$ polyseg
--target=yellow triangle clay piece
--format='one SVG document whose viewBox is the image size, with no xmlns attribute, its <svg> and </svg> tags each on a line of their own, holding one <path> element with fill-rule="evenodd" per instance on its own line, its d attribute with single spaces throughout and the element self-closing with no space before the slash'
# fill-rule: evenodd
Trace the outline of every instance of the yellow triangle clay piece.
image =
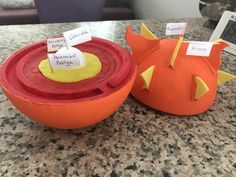
<svg viewBox="0 0 236 177">
<path fill-rule="evenodd" d="M 180 48 L 183 41 L 183 37 L 180 37 L 177 44 L 173 54 L 170 61 L 170 65 L 173 69 L 174 63 L 178 54 Z"/>
<path fill-rule="evenodd" d="M 219 38 L 220 39 L 218 39 L 212 42 L 215 44 L 218 44 L 223 41 L 223 40 Z"/>
<path fill-rule="evenodd" d="M 218 71 L 217 74 L 218 74 L 217 83 L 219 85 L 224 84 L 226 82 L 236 78 L 236 76 L 234 75 L 232 75 L 228 73 L 222 71 Z"/>
<path fill-rule="evenodd" d="M 195 93 L 195 99 L 197 100 L 201 98 L 203 96 L 209 91 L 209 87 L 207 85 L 200 77 L 196 76 L 195 77 L 196 85 L 197 85 Z"/>
<path fill-rule="evenodd" d="M 157 39 L 156 35 L 152 33 L 144 23 L 141 23 L 141 32 L 140 30 L 141 36 L 142 36 L 146 38 L 147 39 Z"/>
<path fill-rule="evenodd" d="M 147 90 L 148 89 L 152 78 L 153 73 L 155 66 L 152 66 L 150 67 L 142 73 L 140 74 L 142 75 L 140 75 L 144 82 L 144 86 Z"/>
</svg>

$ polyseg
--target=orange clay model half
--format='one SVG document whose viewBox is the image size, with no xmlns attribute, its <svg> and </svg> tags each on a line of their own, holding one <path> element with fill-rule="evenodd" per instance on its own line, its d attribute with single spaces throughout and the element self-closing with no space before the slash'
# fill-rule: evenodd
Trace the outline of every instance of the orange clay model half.
<svg viewBox="0 0 236 177">
<path fill-rule="evenodd" d="M 11 55 L 0 67 L 0 84 L 3 90 L 6 94 L 11 102 L 23 113 L 31 119 L 48 126 L 58 128 L 69 129 L 85 127 L 97 123 L 101 121 L 113 113 L 121 105 L 128 95 L 132 87 L 135 77 L 136 66 L 135 62 L 127 51 L 115 43 L 99 38 L 93 37 L 91 41 L 74 46 L 75 48 L 79 48 L 85 55 L 87 61 L 88 67 L 75 70 L 66 71 L 62 70 L 55 70 L 51 73 L 47 61 L 47 42 L 44 41 L 33 44 L 19 50 Z"/>
<path fill-rule="evenodd" d="M 217 85 L 223 84 L 225 82 L 235 78 L 235 76 L 218 70 L 221 64 L 221 52 L 228 45 L 222 41 L 214 42 L 211 53 L 209 57 L 195 56 L 187 56 L 186 53 L 189 43 L 190 42 L 184 42 L 182 36 L 175 39 L 161 39 L 157 37 L 143 24 L 141 24 L 141 33 L 140 35 L 133 33 L 131 27 L 127 27 L 126 37 L 127 43 L 132 49 L 132 56 L 138 62 L 137 71 L 137 75 L 131 93 L 136 99 L 148 106 L 160 111 L 178 115 L 193 115 L 201 113 L 210 108 L 214 102 L 217 91 Z"/>
</svg>

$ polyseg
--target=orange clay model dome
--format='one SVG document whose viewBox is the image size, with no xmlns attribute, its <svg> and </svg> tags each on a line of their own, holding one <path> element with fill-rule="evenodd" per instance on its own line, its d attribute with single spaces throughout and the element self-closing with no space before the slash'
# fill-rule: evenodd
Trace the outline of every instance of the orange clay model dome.
<svg viewBox="0 0 236 177">
<path fill-rule="evenodd" d="M 102 66 L 100 71 L 96 76 L 76 82 L 67 83 L 59 82 L 48 79 L 40 72 L 38 67 L 41 61 L 47 58 L 47 46 L 46 41 L 44 41 L 30 45 L 16 52 L 6 60 L 0 69 L 0 84 L 10 101 L 23 113 L 30 118 L 45 125 L 57 128 L 68 128 L 68 129 L 85 127 L 101 121 L 113 113 L 122 103 L 126 98 L 132 87 L 135 76 L 136 65 L 134 61 L 126 50 L 112 42 L 102 39 L 93 37 L 91 41 L 75 46 L 83 52 L 94 55 L 99 59 Z"/>
<path fill-rule="evenodd" d="M 144 104 L 161 111 L 178 115 L 192 115 L 201 113 L 207 110 L 213 103 L 215 99 L 217 90 L 217 85 L 225 82 L 236 77 L 229 74 L 218 70 L 221 63 L 221 55 L 222 49 L 228 45 L 221 41 L 213 45 L 212 51 L 209 57 L 187 56 L 186 53 L 189 43 L 181 41 L 184 39 L 181 36 L 177 39 L 160 39 L 150 32 L 150 31 L 143 23 L 141 26 L 141 35 L 133 34 L 131 27 L 128 27 L 126 35 L 126 39 L 129 46 L 133 49 L 132 54 L 133 58 L 138 62 L 137 71 L 137 75 L 131 93 L 134 97 Z"/>
</svg>

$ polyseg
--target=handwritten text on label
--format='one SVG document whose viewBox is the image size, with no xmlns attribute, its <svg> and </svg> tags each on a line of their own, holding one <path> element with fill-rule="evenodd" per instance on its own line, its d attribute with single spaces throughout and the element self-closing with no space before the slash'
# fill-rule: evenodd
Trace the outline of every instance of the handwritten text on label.
<svg viewBox="0 0 236 177">
<path fill-rule="evenodd" d="M 49 61 L 52 68 L 72 69 L 75 68 L 81 67 L 85 65 L 84 60 L 85 60 L 83 54 L 77 49 L 72 48 L 71 46 L 69 49 L 63 48 L 56 53 L 54 54 L 48 54 Z"/>
<path fill-rule="evenodd" d="M 194 42 L 190 42 L 187 50 L 187 55 L 194 56 L 209 56 L 211 52 L 213 44 L 212 42 L 201 42 L 196 41 Z"/>
<path fill-rule="evenodd" d="M 82 43 L 92 40 L 91 34 L 89 28 L 87 27 L 83 27 L 69 31 L 63 33 L 64 35 L 65 40 L 67 44 L 67 46 L 72 46 Z"/>
<path fill-rule="evenodd" d="M 184 34 L 186 29 L 187 23 L 167 23 L 166 30 L 166 35 L 177 35 Z"/>
<path fill-rule="evenodd" d="M 51 52 L 56 51 L 66 46 L 65 40 L 64 37 L 59 37 L 61 38 L 51 38 L 47 40 L 48 53 L 49 52 Z"/>
</svg>

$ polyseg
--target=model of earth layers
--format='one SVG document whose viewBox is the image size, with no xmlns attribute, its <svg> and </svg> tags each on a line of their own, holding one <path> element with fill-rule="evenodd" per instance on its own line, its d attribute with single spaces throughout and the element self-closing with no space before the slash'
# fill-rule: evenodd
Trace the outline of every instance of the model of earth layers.
<svg viewBox="0 0 236 177">
<path fill-rule="evenodd" d="M 73 46 L 72 50 L 80 49 L 85 61 L 82 67 L 68 69 L 56 68 L 52 70 L 48 59 L 47 42 L 43 41 L 29 45 L 12 54 L 1 66 L 0 71 L 0 84 L 9 99 L 20 111 L 31 119 L 48 126 L 58 128 L 79 128 L 91 125 L 101 121 L 113 113 L 123 102 L 131 90 L 135 76 L 136 65 L 135 62 L 127 51 L 115 43 L 99 38 L 93 37 L 92 40 L 78 45 Z M 61 50 L 67 50 L 65 48 Z"/>
<path fill-rule="evenodd" d="M 221 63 L 221 53 L 224 48 L 228 46 L 226 43 L 220 40 L 213 44 L 211 52 L 209 56 L 190 56 L 186 54 L 190 42 L 184 41 L 182 36 L 170 39 L 163 39 L 156 37 L 143 23 L 141 26 L 141 35 L 132 32 L 130 25 L 127 29 L 126 36 L 127 43 L 132 49 L 132 56 L 137 62 L 137 75 L 131 93 L 135 98 L 146 105 L 158 110 L 169 113 L 179 115 L 192 115 L 202 113 L 213 105 L 217 91 L 217 86 L 235 78 L 235 76 L 219 70 Z"/>
</svg>

